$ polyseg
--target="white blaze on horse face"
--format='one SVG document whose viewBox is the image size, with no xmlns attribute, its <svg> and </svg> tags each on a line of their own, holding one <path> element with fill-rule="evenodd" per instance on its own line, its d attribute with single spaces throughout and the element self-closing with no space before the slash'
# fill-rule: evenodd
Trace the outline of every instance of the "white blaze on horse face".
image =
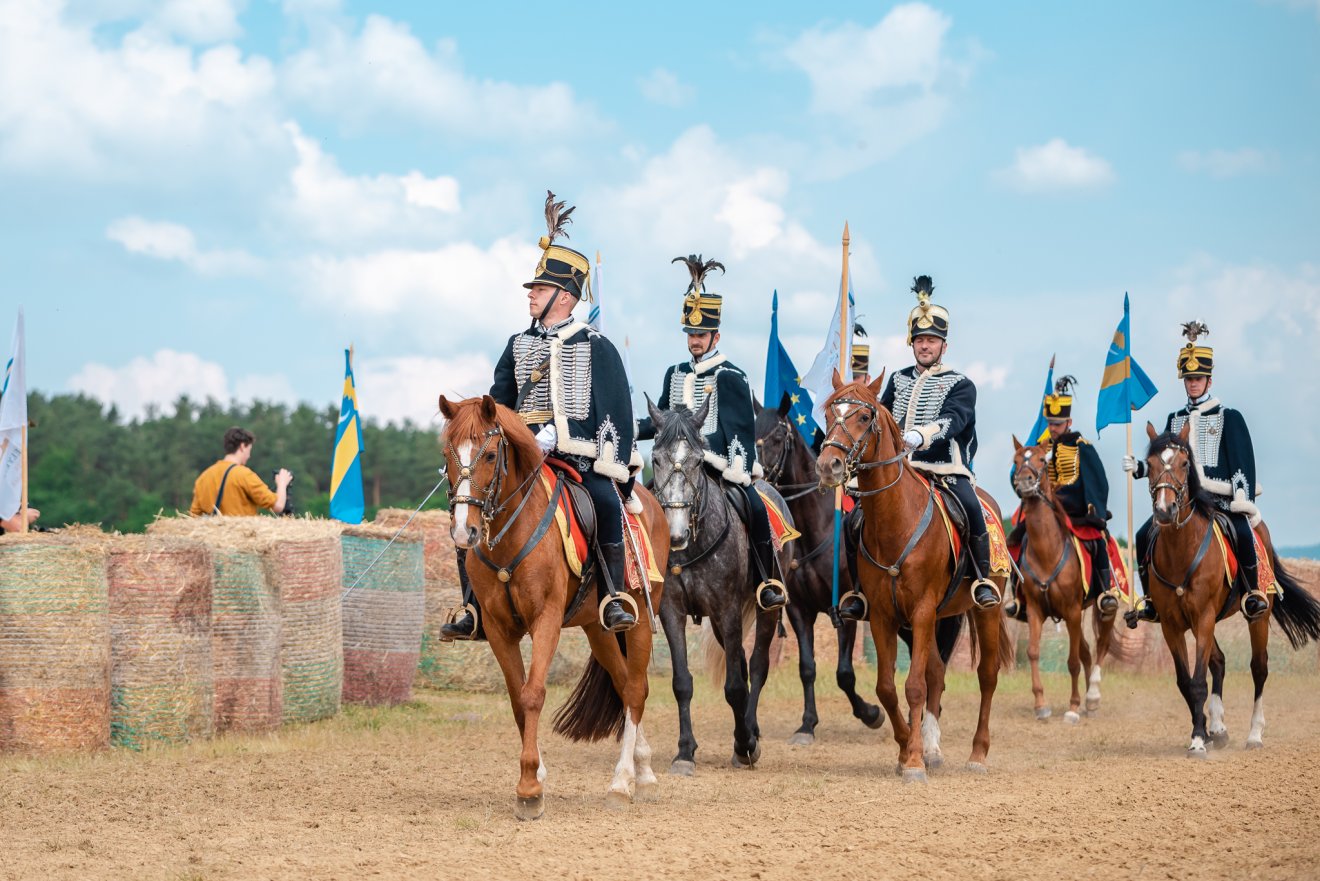
<svg viewBox="0 0 1320 881">
<path fill-rule="evenodd" d="M 683 542 L 688 535 L 690 507 L 665 507 L 665 514 L 670 530 L 671 542 Z M 689 456 L 689 447 L 685 439 L 679 439 L 671 458 L 673 463 L 686 469 L 690 466 L 686 461 Z M 674 502 L 692 502 L 686 496 L 687 481 L 682 480 L 675 480 L 680 484 L 683 491 L 683 498 L 668 497 L 667 501 Z M 695 480 L 700 475 L 692 475 Z"/>
<path fill-rule="evenodd" d="M 469 506 L 465 503 L 459 503 L 453 510 L 451 520 L 451 537 L 459 548 L 468 548 L 468 528 L 467 519 Z M 456 451 L 461 467 L 466 468 L 471 465 L 472 447 L 471 441 L 465 441 L 457 446 Z M 471 481 L 464 478 L 454 490 L 454 495 L 467 496 L 471 494 Z"/>
<path fill-rule="evenodd" d="M 1173 492 L 1171 488 L 1165 486 L 1158 489 L 1154 501 L 1154 507 L 1162 512 L 1168 510 L 1177 501 L 1173 497 Z M 1175 453 L 1173 449 L 1166 449 L 1161 454 L 1161 460 L 1167 472 L 1171 467 Z"/>
</svg>

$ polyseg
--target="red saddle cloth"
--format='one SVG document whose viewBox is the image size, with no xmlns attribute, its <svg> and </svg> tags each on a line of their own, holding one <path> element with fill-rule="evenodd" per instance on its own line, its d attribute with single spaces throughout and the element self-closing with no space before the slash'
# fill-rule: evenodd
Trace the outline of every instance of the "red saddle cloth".
<svg viewBox="0 0 1320 881">
<path fill-rule="evenodd" d="M 1130 576 L 1122 552 L 1113 536 L 1093 526 L 1074 524 L 1070 519 L 1066 520 L 1069 531 L 1081 541 L 1075 546 L 1089 583 L 1094 573 L 1092 554 L 1086 545 L 1081 543 L 1105 539 L 1106 550 L 1109 560 L 1113 586 L 1118 588 L 1123 597 L 1132 600 L 1132 589 Z M 1012 514 L 1011 521 L 1015 526 L 1023 522 L 1024 516 L 1021 505 Z M 1020 561 L 1021 544 L 1011 546 L 1010 551 L 1015 561 Z"/>
<path fill-rule="evenodd" d="M 627 563 L 627 577 L 632 589 L 641 589 L 646 580 L 658 582 L 663 580 L 656 567 L 648 532 L 638 515 L 628 511 L 624 507 L 624 523 L 629 535 L 625 543 L 625 556 Z M 559 496 L 557 518 L 564 539 L 565 555 L 574 574 L 581 574 L 583 564 L 587 561 L 590 549 L 588 540 L 571 497 L 566 491 Z M 583 483 L 581 474 L 567 462 L 548 456 L 542 467 L 542 479 L 548 489 L 553 486 L 557 473 L 560 478 L 579 484 Z"/>
</svg>

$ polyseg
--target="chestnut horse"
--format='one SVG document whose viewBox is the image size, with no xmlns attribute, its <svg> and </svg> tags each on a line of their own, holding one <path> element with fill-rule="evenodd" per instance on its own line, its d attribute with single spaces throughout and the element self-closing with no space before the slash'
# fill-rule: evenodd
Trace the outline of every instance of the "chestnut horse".
<svg viewBox="0 0 1320 881">
<path fill-rule="evenodd" d="M 624 634 L 608 633 L 598 622 L 594 592 L 565 620 L 580 587 L 567 564 L 560 531 L 552 526 L 551 493 L 539 477 L 544 458 L 531 432 L 516 414 L 487 395 L 454 403 L 441 396 L 438 405 L 447 422 L 445 458 L 451 493 L 451 534 L 457 547 L 479 551 L 468 555 L 468 575 L 482 610 L 482 622 L 490 647 L 502 670 L 522 743 L 515 815 L 520 819 L 537 819 L 543 814 L 545 769 L 537 739 L 545 699 L 547 674 L 564 625 L 583 627 L 592 653 L 575 691 L 556 715 L 554 730 L 576 741 L 594 741 L 608 736 L 621 737 L 621 751 L 606 798 L 607 805 L 617 807 L 657 797 L 658 781 L 650 766 L 651 750 L 643 733 L 642 718 L 648 693 L 647 669 L 654 635 L 645 619 Z M 661 508 L 651 494 L 639 485 L 635 491 L 642 504 L 658 567 L 664 572 L 668 555 L 668 533 Z M 519 644 L 524 633 L 532 636 L 531 670 L 525 670 Z M 660 585 L 653 590 L 653 604 L 660 605 Z M 637 595 L 637 607 L 644 608 L 643 597 Z"/>
<path fill-rule="evenodd" d="M 1212 518 L 1215 511 L 1213 498 L 1203 493 L 1189 443 L 1190 423 L 1184 424 L 1180 432 L 1159 434 L 1149 422 L 1146 431 L 1151 440 L 1147 458 L 1153 517 L 1147 564 L 1149 579 L 1143 578 L 1148 598 L 1153 603 L 1174 664 L 1178 687 L 1190 710 L 1193 728 L 1187 754 L 1190 758 L 1206 758 L 1206 741 L 1219 748 L 1228 742 L 1228 732 L 1223 720 L 1222 688 L 1225 660 L 1214 634 L 1217 621 L 1238 612 L 1242 596 L 1229 584 L 1224 557 L 1218 550 Z M 1301 648 L 1309 640 L 1320 640 L 1320 605 L 1283 569 L 1262 522 L 1256 529 L 1265 547 L 1283 596 L 1267 595 L 1273 616 L 1294 648 Z M 1264 724 L 1263 690 L 1268 674 L 1268 645 L 1270 614 L 1263 614 L 1248 622 L 1252 655 L 1250 664 L 1254 686 L 1254 706 L 1245 748 L 1261 749 Z M 1189 667 L 1186 631 L 1194 631 L 1194 659 Z M 1212 680 L 1207 717 L 1207 668 Z"/>
<path fill-rule="evenodd" d="M 899 750 L 899 766 L 905 782 L 925 782 L 924 758 L 931 766 L 939 755 L 939 723 L 934 713 L 925 713 L 928 696 L 937 707 L 940 695 L 928 695 L 926 671 L 932 655 L 937 619 L 970 613 L 980 651 L 977 670 L 982 700 L 967 770 L 984 773 L 989 746 L 989 716 L 1000 665 L 1009 662 L 1010 643 L 1000 608 L 981 609 L 974 606 L 967 576 L 946 599 L 946 590 L 959 567 L 937 513 L 933 487 L 910 467 L 901 434 L 891 413 L 879 401 L 885 373 L 869 384 L 862 382 L 843 383 L 836 369 L 832 378 L 835 391 L 823 405 L 830 424 L 816 467 L 822 487 L 838 487 L 857 475 L 864 520 L 859 559 L 859 579 L 870 610 L 870 622 L 878 658 L 877 696 L 891 720 Z M 900 625 L 912 626 L 911 667 L 904 686 L 910 713 L 900 716 L 895 681 L 896 644 Z M 988 495 L 978 490 L 993 516 L 999 517 L 998 507 Z M 992 575 L 1002 596 L 1006 577 Z M 933 686 L 942 692 L 942 678 Z"/>
<path fill-rule="evenodd" d="M 1043 721 L 1052 715 L 1044 695 L 1039 665 L 1042 628 L 1046 616 L 1064 620 L 1069 636 L 1068 666 L 1072 689 L 1065 721 L 1073 725 L 1080 721 L 1081 694 L 1078 684 L 1083 671 L 1090 677 L 1085 706 L 1088 713 L 1098 710 L 1100 703 L 1101 667 L 1111 648 L 1116 616 L 1102 618 L 1094 598 L 1086 596 L 1082 566 L 1068 523 L 1068 516 L 1055 496 L 1047 460 L 1049 445 L 1024 446 L 1015 438 L 1013 489 L 1022 500 L 1022 514 L 1026 532 L 1019 564 L 1023 577 L 1022 589 L 1018 593 L 1026 609 L 1029 632 L 1028 653 L 1036 718 Z M 1087 607 L 1092 608 L 1096 637 L 1095 665 L 1081 623 Z"/>
</svg>

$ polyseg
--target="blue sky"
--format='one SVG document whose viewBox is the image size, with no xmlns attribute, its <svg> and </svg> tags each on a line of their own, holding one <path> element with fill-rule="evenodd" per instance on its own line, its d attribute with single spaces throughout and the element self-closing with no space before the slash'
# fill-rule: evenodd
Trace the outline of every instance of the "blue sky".
<svg viewBox="0 0 1320 881">
<path fill-rule="evenodd" d="M 669 258 L 697 251 L 727 264 L 724 350 L 761 385 L 771 290 L 779 289 L 784 342 L 802 370 L 820 346 L 838 284 L 840 230 L 851 223 L 854 285 L 877 363 L 901 366 L 910 277 L 930 273 L 954 323 L 948 361 L 978 381 L 981 481 L 1007 506 L 1009 433 L 1029 428 L 1049 354 L 1078 379 L 1078 423 L 1090 434 L 1105 348 L 1131 291 L 1135 354 L 1162 392 L 1141 415 L 1159 422 L 1182 401 L 1173 368 L 1181 320 L 1205 319 L 1218 355 L 1215 392 L 1254 426 L 1265 514 L 1281 544 L 1316 542 L 1314 480 L 1292 476 L 1319 459 L 1316 339 L 1320 324 L 1320 2 L 834 4 L 825 18 L 805 4 L 532 5 L 240 0 L 0 0 L 0 305 L 27 309 L 29 384 L 48 392 L 83 390 L 134 414 L 181 395 L 336 402 L 344 345 L 356 344 L 360 401 L 368 416 L 432 420 L 437 394 L 481 392 L 505 337 L 525 323 L 522 282 L 535 264 L 545 188 L 579 206 L 569 245 L 603 256 L 607 330 L 629 342 L 636 384 L 657 394 L 665 365 L 684 356 L 678 316 L 685 275 Z M 1122 431 L 1110 428 L 1101 440 L 1120 511 Z"/>
</svg>

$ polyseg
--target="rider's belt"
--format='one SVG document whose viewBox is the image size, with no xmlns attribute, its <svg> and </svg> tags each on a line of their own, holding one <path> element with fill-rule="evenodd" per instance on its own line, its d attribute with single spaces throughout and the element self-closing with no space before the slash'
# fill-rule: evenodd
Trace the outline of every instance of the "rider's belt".
<svg viewBox="0 0 1320 881">
<path fill-rule="evenodd" d="M 549 410 L 534 410 L 532 411 L 522 412 L 518 414 L 524 423 L 528 425 L 541 425 L 553 421 L 554 415 L 553 411 Z"/>
</svg>

